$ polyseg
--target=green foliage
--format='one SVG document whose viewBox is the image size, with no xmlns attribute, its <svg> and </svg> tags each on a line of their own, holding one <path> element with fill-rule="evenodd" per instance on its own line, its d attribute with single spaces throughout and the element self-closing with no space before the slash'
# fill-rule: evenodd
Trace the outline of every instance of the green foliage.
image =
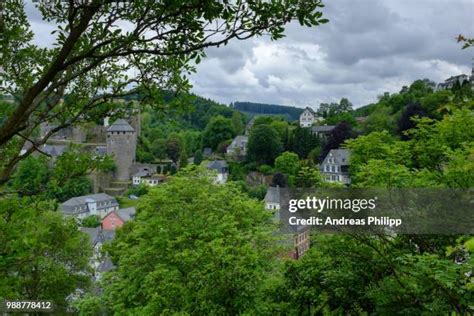
<svg viewBox="0 0 474 316">
<path fill-rule="evenodd" d="M 101 224 L 101 219 L 99 216 L 95 215 L 91 215 L 86 217 L 81 221 L 81 226 L 86 227 L 94 228 L 100 226 Z"/>
<path fill-rule="evenodd" d="M 352 103 L 346 98 L 342 98 L 339 103 L 331 103 L 329 104 L 325 103 L 321 103 L 319 108 L 317 112 L 319 116 L 328 119 L 335 116 L 340 115 L 347 112 L 351 112 L 352 110 Z"/>
<path fill-rule="evenodd" d="M 194 159 L 193 163 L 196 165 L 200 165 L 203 160 L 203 155 L 201 150 L 197 150 L 194 154 Z"/>
<path fill-rule="evenodd" d="M 301 167 L 299 170 L 297 176 L 296 174 L 295 184 L 297 188 L 315 188 L 321 186 L 322 182 L 322 178 L 318 169 L 307 167 Z"/>
<path fill-rule="evenodd" d="M 249 102 L 234 102 L 231 106 L 235 109 L 245 113 L 249 113 L 253 115 L 259 115 L 257 116 L 266 115 L 274 115 L 285 116 L 289 120 L 294 121 L 298 120 L 300 115 L 303 111 L 303 109 L 299 108 L 281 105 L 266 104 Z"/>
<path fill-rule="evenodd" d="M 398 120 L 398 118 L 391 115 L 391 108 L 384 106 L 378 106 L 366 119 L 362 124 L 362 129 L 364 134 L 368 134 L 372 132 L 378 132 L 387 131 L 393 135 L 396 131 L 396 123 Z"/>
<path fill-rule="evenodd" d="M 181 169 L 186 167 L 188 163 L 188 158 L 187 154 L 185 150 L 182 150 L 180 154 L 179 163 L 180 170 Z"/>
<path fill-rule="evenodd" d="M 257 170 L 265 175 L 268 175 L 272 173 L 273 171 L 273 170 L 272 166 L 264 164 L 262 165 L 260 165 Z"/>
<path fill-rule="evenodd" d="M 28 195 L 37 194 L 44 190 L 44 188 L 47 183 L 50 176 L 50 171 L 46 159 L 42 157 L 36 157 L 30 156 L 22 162 L 19 166 L 14 179 L 12 183 L 13 188 L 17 191 L 23 194 Z"/>
<path fill-rule="evenodd" d="M 232 125 L 234 132 L 235 135 L 240 135 L 244 133 L 245 126 L 244 124 L 245 116 L 238 112 L 233 112 L 231 120 L 232 120 Z"/>
<path fill-rule="evenodd" d="M 467 109 L 459 109 L 444 117 L 441 121 L 425 118 L 416 121 L 416 128 L 408 130 L 410 141 L 399 141 L 387 132 L 376 132 L 348 141 L 346 146 L 352 151 L 350 167 L 353 185 L 361 187 L 433 187 L 442 186 L 468 188 L 473 186 L 474 182 L 470 172 L 472 168 L 472 155 L 474 139 L 474 113 Z"/>
<path fill-rule="evenodd" d="M 467 314 L 472 300 L 472 292 L 469 288 L 468 270 L 472 269 L 472 258 L 469 264 L 459 265 L 442 255 L 423 253 L 412 254 L 408 248 L 400 248 L 401 239 L 362 235 L 317 235 L 313 240 L 313 246 L 301 260 L 288 262 L 285 269 L 283 282 L 275 284 L 272 293 L 283 293 L 274 297 L 273 306 L 283 310 L 283 314 L 357 314 L 396 315 Z"/>
<path fill-rule="evenodd" d="M 275 159 L 275 169 L 280 172 L 288 176 L 295 176 L 300 168 L 300 164 L 298 155 L 294 153 L 288 151 L 283 153 Z"/>
<path fill-rule="evenodd" d="M 323 122 L 327 125 L 336 125 L 339 123 L 343 122 L 347 122 L 352 126 L 356 125 L 356 121 L 352 114 L 349 112 L 344 112 L 336 114 L 327 117 Z"/>
<path fill-rule="evenodd" d="M 212 118 L 206 127 L 203 133 L 203 143 L 204 147 L 209 147 L 215 150 L 220 143 L 228 140 L 234 137 L 235 133 L 232 125 L 232 121 L 221 116 L 216 117 Z"/>
<path fill-rule="evenodd" d="M 140 204 L 137 218 L 120 231 L 109 250 L 117 267 L 104 281 L 104 303 L 114 312 L 137 314 L 186 313 L 191 314 L 239 314 L 253 309 L 257 292 L 262 282 L 272 270 L 272 259 L 275 254 L 273 231 L 269 222 L 271 214 L 266 212 L 260 202 L 248 198 L 233 185 L 215 186 L 208 180 L 194 176 L 188 177 L 178 176 L 165 184 L 153 189 Z"/>
<path fill-rule="evenodd" d="M 149 186 L 148 185 L 144 183 L 140 183 L 140 184 L 132 186 L 127 190 L 126 195 L 134 195 L 138 197 L 143 195 L 147 194 L 149 190 Z"/>
<path fill-rule="evenodd" d="M 41 202 L 12 196 L 7 198 L 0 198 L 0 253 L 0 299 L 10 299 L 27 300 L 48 299 L 54 302 L 57 312 L 65 311 L 67 296 L 71 294 L 78 289 L 87 289 L 90 281 L 88 262 L 92 252 L 87 236 L 79 231 L 74 219 L 66 219 L 60 214 L 54 211 L 54 205 L 49 202 Z"/>
<path fill-rule="evenodd" d="M 248 147 L 248 153 L 249 159 L 253 160 L 260 164 L 273 164 L 275 157 L 280 153 L 282 149 L 282 145 L 277 132 L 271 127 L 267 125 L 263 124 L 264 125 L 258 125 L 253 127 L 251 131 L 249 136 Z"/>
<path fill-rule="evenodd" d="M 21 195 L 37 195 L 47 199 L 56 199 L 62 202 L 72 197 L 87 194 L 91 191 L 91 185 L 89 180 L 86 176 L 94 171 L 101 171 L 106 172 L 115 170 L 115 162 L 110 156 L 96 157 L 88 153 L 82 152 L 77 148 L 71 147 L 55 160 L 53 168 L 43 156 L 31 156 L 21 162 L 17 170 L 11 183 L 12 188 Z"/>
<path fill-rule="evenodd" d="M 166 152 L 167 156 L 174 162 L 178 162 L 181 151 L 181 146 L 179 138 L 176 136 L 169 136 L 171 137 L 166 140 L 165 148 L 166 146 Z"/>
<path fill-rule="evenodd" d="M 309 153 L 312 150 L 320 146 L 320 143 L 318 137 L 312 134 L 310 128 L 302 128 L 298 126 L 291 135 L 290 146 L 288 147 L 291 149 L 289 150 L 299 155 L 300 159 L 306 159 Z"/>
</svg>

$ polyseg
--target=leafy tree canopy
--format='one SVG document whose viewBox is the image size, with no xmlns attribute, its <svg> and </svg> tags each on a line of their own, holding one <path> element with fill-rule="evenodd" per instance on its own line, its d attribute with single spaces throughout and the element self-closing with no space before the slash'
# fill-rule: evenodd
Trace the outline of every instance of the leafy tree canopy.
<svg viewBox="0 0 474 316">
<path fill-rule="evenodd" d="M 138 208 L 137 218 L 126 225 L 118 234 L 109 250 L 113 260 L 117 267 L 104 282 L 104 303 L 114 312 L 140 314 L 182 313 L 197 314 L 239 314 L 252 309 L 260 286 L 272 269 L 272 259 L 275 254 L 275 243 L 270 222 L 271 214 L 265 211 L 261 203 L 247 197 L 233 185 L 218 186 L 212 184 L 210 180 L 191 175 L 174 177 L 170 182 L 153 189 L 143 199 Z"/>
<path fill-rule="evenodd" d="M 264 125 L 258 125 L 253 128 L 250 133 L 248 144 L 248 154 L 250 159 L 258 163 L 263 164 L 273 164 L 274 160 L 281 151 L 282 149 L 282 144 L 275 129 L 267 125 L 263 124 Z"/>
</svg>

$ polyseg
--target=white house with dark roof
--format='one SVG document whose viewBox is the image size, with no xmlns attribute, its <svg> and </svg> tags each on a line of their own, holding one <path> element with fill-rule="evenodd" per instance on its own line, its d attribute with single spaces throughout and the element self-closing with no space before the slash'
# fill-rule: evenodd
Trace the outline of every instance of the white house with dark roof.
<svg viewBox="0 0 474 316">
<path fill-rule="evenodd" d="M 114 266 L 111 261 L 109 256 L 101 252 L 102 246 L 105 242 L 109 242 L 113 240 L 115 236 L 115 231 L 108 231 L 104 230 L 100 227 L 93 228 L 81 227 L 78 229 L 89 236 L 90 245 L 92 246 L 93 250 L 92 256 L 89 260 L 90 266 L 93 268 L 94 274 L 93 278 L 96 280 L 100 279 L 103 273 L 112 270 Z"/>
<path fill-rule="evenodd" d="M 215 179 L 215 183 L 222 184 L 226 182 L 228 177 L 228 166 L 226 161 L 224 160 L 216 160 L 209 162 L 207 165 L 207 169 L 217 173 Z"/>
<path fill-rule="evenodd" d="M 92 215 L 96 215 L 102 218 L 112 211 L 119 211 L 119 205 L 116 199 L 104 193 L 100 193 L 98 194 L 94 194 L 76 197 L 72 198 L 61 204 L 60 208 L 63 214 L 67 216 L 73 216 L 79 219 L 82 219 L 88 216 Z"/>
<path fill-rule="evenodd" d="M 280 189 L 279 185 L 278 187 L 268 187 L 265 197 L 264 196 L 265 208 L 267 210 L 280 210 L 281 206 Z"/>
<path fill-rule="evenodd" d="M 321 164 L 320 168 L 321 173 L 327 182 L 335 182 L 345 184 L 350 184 L 349 168 L 350 150 L 346 149 L 331 149 Z"/>
<path fill-rule="evenodd" d="M 166 177 L 163 175 L 156 174 L 152 174 L 151 172 L 145 170 L 141 170 L 136 173 L 132 176 L 132 181 L 133 185 L 147 184 L 147 185 L 151 186 L 155 186 L 165 181 Z"/>
<path fill-rule="evenodd" d="M 317 115 L 315 111 L 308 107 L 306 107 L 302 113 L 300 115 L 299 119 L 300 127 L 311 127 L 314 123 L 319 121 L 320 119 Z"/>
</svg>

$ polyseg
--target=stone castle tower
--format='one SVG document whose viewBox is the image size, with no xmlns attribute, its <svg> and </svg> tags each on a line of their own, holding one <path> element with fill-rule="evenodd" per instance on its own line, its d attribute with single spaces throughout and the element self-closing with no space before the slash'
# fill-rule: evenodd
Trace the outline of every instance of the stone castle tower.
<svg viewBox="0 0 474 316">
<path fill-rule="evenodd" d="M 114 156 L 117 167 L 114 176 L 115 180 L 122 181 L 130 181 L 130 171 L 131 167 L 135 162 L 137 142 L 137 137 L 135 129 L 123 119 L 119 119 L 107 128 L 107 154 Z"/>
</svg>

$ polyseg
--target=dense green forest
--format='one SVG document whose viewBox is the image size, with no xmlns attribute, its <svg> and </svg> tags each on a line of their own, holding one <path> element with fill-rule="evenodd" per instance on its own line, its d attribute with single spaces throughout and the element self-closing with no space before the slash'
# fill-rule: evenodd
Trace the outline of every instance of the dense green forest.
<svg viewBox="0 0 474 316">
<path fill-rule="evenodd" d="M 263 103 L 243 102 L 233 102 L 230 106 L 235 109 L 241 112 L 247 113 L 252 116 L 259 115 L 281 115 L 285 117 L 291 121 L 299 119 L 299 115 L 302 113 L 303 109 L 295 107 L 282 105 L 268 104 Z"/>
</svg>

